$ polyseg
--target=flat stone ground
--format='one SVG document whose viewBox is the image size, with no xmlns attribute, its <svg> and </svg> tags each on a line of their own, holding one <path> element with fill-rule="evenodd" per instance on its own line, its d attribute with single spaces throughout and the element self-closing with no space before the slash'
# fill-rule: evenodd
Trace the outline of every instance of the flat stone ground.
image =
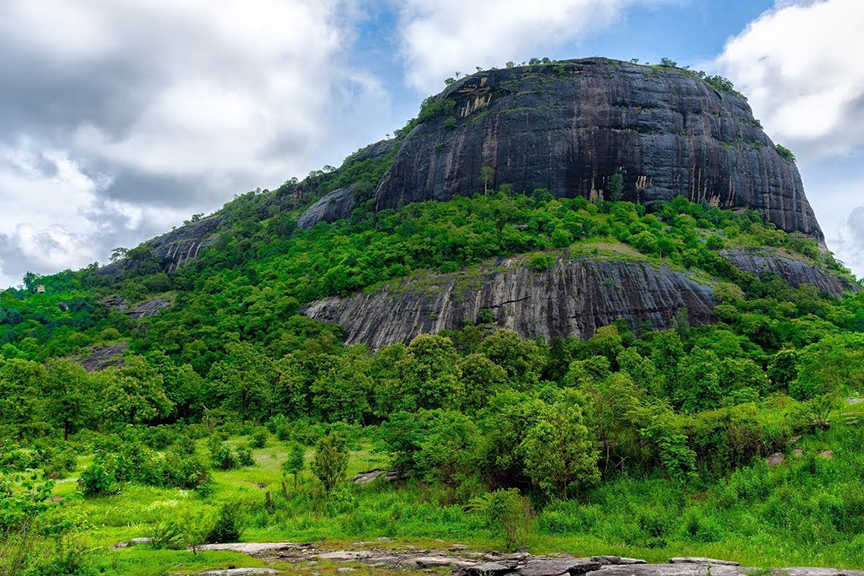
<svg viewBox="0 0 864 576">
<path fill-rule="evenodd" d="M 204 546 L 200 550 L 227 550 L 249 555 L 262 561 L 267 568 L 236 568 L 231 565 L 198 573 L 202 576 L 246 576 L 287 574 L 314 576 L 327 576 L 343 574 L 347 576 L 390 575 L 416 573 L 461 576 L 750 576 L 767 574 L 760 569 L 737 566 L 735 562 L 719 559 L 682 557 L 672 558 L 665 564 L 650 564 L 641 559 L 612 556 L 598 556 L 581 558 L 563 554 L 536 556 L 524 552 L 510 553 L 473 550 L 464 545 L 440 542 L 441 547 L 426 549 L 394 543 L 389 538 L 381 538 L 373 542 L 354 542 L 347 548 L 324 548 L 314 544 L 285 542 L 216 544 Z M 864 576 L 864 571 L 823 568 L 790 568 L 772 570 L 774 576 Z M 144 544 L 146 539 L 137 539 L 117 546 Z"/>
</svg>

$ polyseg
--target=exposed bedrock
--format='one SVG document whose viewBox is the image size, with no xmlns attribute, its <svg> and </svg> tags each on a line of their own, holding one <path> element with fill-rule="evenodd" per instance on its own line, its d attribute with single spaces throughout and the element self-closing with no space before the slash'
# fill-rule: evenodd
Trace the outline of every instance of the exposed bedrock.
<svg viewBox="0 0 864 576">
<path fill-rule="evenodd" d="M 304 308 L 304 313 L 311 318 L 342 324 L 346 330 L 346 342 L 350 344 L 364 343 L 375 349 L 396 342 L 407 342 L 419 334 L 462 329 L 467 322 L 476 322 L 481 310 L 488 310 L 497 326 L 513 330 L 525 338 L 577 336 L 588 338 L 600 327 L 623 318 L 634 331 L 647 322 L 657 329 L 673 326 L 682 309 L 687 309 L 689 322 L 694 325 L 712 322 L 714 305 L 711 287 L 665 265 L 632 260 L 594 260 L 581 258 L 559 258 L 554 265 L 542 271 L 533 271 L 519 258 L 504 259 L 497 264 L 474 267 L 450 274 L 416 274 L 368 292 L 345 298 L 333 297 L 316 301 Z"/>
<path fill-rule="evenodd" d="M 782 158 L 743 98 L 714 88 L 673 68 L 643 66 L 601 58 L 590 58 L 543 66 L 521 67 L 478 73 L 453 84 L 436 98 L 453 101 L 453 112 L 423 121 L 404 139 L 390 170 L 386 173 L 375 194 L 376 209 L 397 208 L 400 204 L 429 200 L 444 200 L 483 191 L 480 168 L 487 165 L 495 170 L 492 185 L 511 184 L 518 193 L 544 188 L 556 195 L 608 199 L 608 178 L 618 172 L 624 176 L 623 199 L 648 204 L 682 195 L 693 201 L 726 208 L 753 208 L 784 230 L 805 232 L 821 240 L 823 235 L 806 197 L 796 165 Z"/>
<path fill-rule="evenodd" d="M 800 260 L 778 255 L 766 250 L 722 250 L 721 255 L 742 271 L 750 272 L 759 277 L 769 274 L 774 274 L 785 280 L 796 289 L 804 284 L 814 285 L 818 290 L 836 297 L 841 297 L 848 291 L 856 292 L 861 290 L 860 286 L 851 282 L 846 282 L 842 279 L 812 264 Z"/>
</svg>

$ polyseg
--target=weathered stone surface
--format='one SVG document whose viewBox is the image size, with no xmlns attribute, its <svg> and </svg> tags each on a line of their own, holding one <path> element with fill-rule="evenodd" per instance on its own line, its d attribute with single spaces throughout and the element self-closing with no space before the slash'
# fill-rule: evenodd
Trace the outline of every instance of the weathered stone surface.
<svg viewBox="0 0 864 576">
<path fill-rule="evenodd" d="M 604 566 L 600 571 L 590 574 L 590 576 L 747 576 L 748 570 L 734 566 L 716 565 L 710 565 L 710 574 L 707 564 L 642 564 L 634 565 Z"/>
<path fill-rule="evenodd" d="M 315 557 L 319 559 L 338 561 L 347 561 L 367 559 L 375 556 L 375 552 L 368 550 L 341 550 L 339 551 L 335 551 L 316 554 Z"/>
<path fill-rule="evenodd" d="M 766 459 L 767 464 L 771 467 L 775 467 L 781 464 L 785 461 L 785 454 L 778 452 L 773 454 Z"/>
<path fill-rule="evenodd" d="M 403 141 L 392 166 L 375 193 L 376 209 L 395 208 L 402 203 L 448 199 L 481 191 L 480 168 L 486 165 L 496 170 L 493 185 L 511 184 L 518 193 L 544 188 L 559 196 L 607 197 L 608 179 L 617 172 L 624 176 L 624 199 L 647 204 L 680 196 L 721 207 L 757 209 L 783 230 L 805 232 L 821 240 L 822 233 L 806 197 L 796 165 L 783 160 L 754 117 L 745 99 L 718 90 L 675 69 L 643 66 L 598 57 L 545 66 L 520 67 L 474 74 L 451 85 L 435 99 L 453 102 L 453 113 L 422 121 Z"/>
<path fill-rule="evenodd" d="M 739 269 L 753 274 L 758 277 L 772 273 L 787 281 L 792 286 L 797 288 L 804 284 L 810 284 L 814 286 L 820 291 L 836 297 L 841 297 L 848 291 L 856 292 L 862 290 L 859 285 L 852 283 L 846 283 L 838 277 L 825 270 L 807 262 L 777 255 L 765 250 L 750 251 L 736 250 L 723 250 L 720 254 Z"/>
<path fill-rule="evenodd" d="M 154 257 L 161 261 L 164 271 L 173 272 L 180 266 L 197 258 L 202 249 L 215 243 L 218 236 L 217 232 L 224 221 L 225 216 L 215 216 L 182 226 L 147 242 L 152 250 Z M 119 275 L 123 270 L 134 268 L 135 263 L 128 260 L 121 260 L 98 269 L 95 274 L 113 276 Z"/>
<path fill-rule="evenodd" d="M 162 310 L 173 305 L 170 299 L 158 297 L 142 302 L 127 310 L 127 314 L 134 319 L 145 318 L 153 316 Z"/>
<path fill-rule="evenodd" d="M 137 538 L 133 538 L 127 541 L 119 542 L 110 547 L 116 549 L 128 548 L 128 547 L 145 544 L 152 542 L 152 538 L 146 537 L 141 537 Z"/>
<path fill-rule="evenodd" d="M 825 450 L 818 453 L 820 457 L 825 459 L 829 459 L 833 458 L 834 453 L 830 450 Z"/>
<path fill-rule="evenodd" d="M 224 569 L 210 570 L 196 573 L 196 576 L 252 576 L 267 575 L 282 574 L 282 572 L 278 570 L 266 568 L 231 568 L 229 569 Z"/>
<path fill-rule="evenodd" d="M 517 561 L 511 560 L 500 560 L 502 561 L 490 562 L 484 562 L 467 568 L 466 573 L 471 576 L 483 576 L 481 575 L 498 576 L 511 571 L 518 565 Z"/>
<path fill-rule="evenodd" d="M 80 359 L 79 363 L 89 372 L 101 370 L 115 366 L 119 366 L 123 364 L 123 355 L 130 346 L 126 341 L 121 343 L 104 346 L 94 346 L 88 355 Z"/>
<path fill-rule="evenodd" d="M 420 556 L 406 559 L 403 564 L 414 565 L 425 568 L 443 567 L 448 566 L 463 567 L 467 568 L 472 566 L 476 563 L 460 558 L 445 556 Z"/>
<path fill-rule="evenodd" d="M 739 563 L 731 561 L 722 560 L 703 557 L 676 557 L 674 558 L 670 558 L 669 562 L 672 564 L 709 564 L 713 566 L 739 566 Z"/>
<path fill-rule="evenodd" d="M 223 543 L 209 544 L 199 547 L 199 550 L 210 551 L 229 551 L 251 555 L 257 555 L 297 548 L 299 544 L 286 542 L 261 542 L 257 543 Z"/>
<path fill-rule="evenodd" d="M 626 565 L 647 564 L 647 560 L 639 559 L 607 555 L 602 556 L 595 556 L 591 558 L 604 566 L 609 565 Z"/>
<path fill-rule="evenodd" d="M 331 222 L 348 217 L 356 204 L 353 192 L 354 186 L 350 186 L 335 190 L 324 196 L 310 207 L 306 211 L 297 221 L 297 226 L 304 230 L 310 230 L 320 221 Z"/>
<path fill-rule="evenodd" d="M 527 561 L 524 567 L 521 568 L 519 572 L 522 576 L 557 576 L 566 573 L 574 575 L 584 574 L 599 569 L 601 566 L 600 562 L 587 558 L 576 558 L 570 557 L 550 558 L 534 557 Z"/>
<path fill-rule="evenodd" d="M 373 291 L 346 298 L 332 297 L 317 301 L 302 309 L 310 318 L 339 323 L 346 327 L 346 342 L 350 344 L 364 343 L 375 349 L 394 342 L 408 342 L 418 334 L 462 329 L 466 322 L 475 322 L 481 310 L 490 310 L 498 327 L 514 330 L 525 338 L 577 336 L 589 338 L 599 328 L 622 317 L 634 331 L 647 322 L 657 329 L 671 327 L 683 308 L 688 309 L 688 321 L 695 326 L 714 321 L 712 289 L 667 266 L 627 260 L 594 260 L 580 257 L 560 259 L 548 269 L 538 272 L 528 269 L 520 257 L 500 260 L 497 266 L 487 265 L 450 274 L 415 275 Z"/>
</svg>

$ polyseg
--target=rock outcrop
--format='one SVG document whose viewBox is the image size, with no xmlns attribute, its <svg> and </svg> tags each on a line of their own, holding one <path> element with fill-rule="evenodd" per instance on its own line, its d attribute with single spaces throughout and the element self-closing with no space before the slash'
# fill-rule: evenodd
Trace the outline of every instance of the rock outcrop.
<svg viewBox="0 0 864 576">
<path fill-rule="evenodd" d="M 94 346 L 88 355 L 81 358 L 79 362 L 85 370 L 89 372 L 98 371 L 111 367 L 122 366 L 124 362 L 123 356 L 130 346 L 126 341 L 120 343 L 102 346 Z"/>
<path fill-rule="evenodd" d="M 313 204 L 297 221 L 297 226 L 301 229 L 309 231 L 320 221 L 331 222 L 348 217 L 356 204 L 353 192 L 354 185 L 343 188 L 340 188 L 329 193 Z"/>
<path fill-rule="evenodd" d="M 527 338 L 541 336 L 547 338 L 571 336 L 590 337 L 598 328 L 622 318 L 637 332 L 646 322 L 658 329 L 673 326 L 684 308 L 692 325 L 712 322 L 714 304 L 711 287 L 665 265 L 621 258 L 603 259 L 581 256 L 559 259 L 550 267 L 537 271 L 530 269 L 523 257 L 514 257 L 448 274 L 417 274 L 370 291 L 345 298 L 334 297 L 322 299 L 305 307 L 303 311 L 310 318 L 339 323 L 345 327 L 347 344 L 365 343 L 374 349 L 396 342 L 408 342 L 418 334 L 462 329 L 467 322 L 476 322 L 482 310 L 488 310 L 495 325 L 512 330 Z"/>
<path fill-rule="evenodd" d="M 722 250 L 721 255 L 742 271 L 750 272 L 759 277 L 771 273 L 785 280 L 792 286 L 797 288 L 804 284 L 810 284 L 814 286 L 821 292 L 829 294 L 835 297 L 841 297 L 848 291 L 856 292 L 861 290 L 860 285 L 850 282 L 845 282 L 840 278 L 810 263 L 795 259 L 778 255 L 766 250 Z"/>
<path fill-rule="evenodd" d="M 783 230 L 804 232 L 822 241 L 823 235 L 807 200 L 796 164 L 783 158 L 758 123 L 744 97 L 717 89 L 679 69 L 639 65 L 601 58 L 591 58 L 550 64 L 481 72 L 456 82 L 432 100 L 447 112 L 421 121 L 403 141 L 390 170 L 384 176 L 375 194 L 376 209 L 394 208 L 410 202 L 447 199 L 482 191 L 481 168 L 487 166 L 495 170 L 492 185 L 511 184 L 518 193 L 547 188 L 554 195 L 609 199 L 609 178 L 618 172 L 624 177 L 623 199 L 646 204 L 682 195 L 695 202 L 705 202 L 718 207 L 756 209 Z"/>
</svg>

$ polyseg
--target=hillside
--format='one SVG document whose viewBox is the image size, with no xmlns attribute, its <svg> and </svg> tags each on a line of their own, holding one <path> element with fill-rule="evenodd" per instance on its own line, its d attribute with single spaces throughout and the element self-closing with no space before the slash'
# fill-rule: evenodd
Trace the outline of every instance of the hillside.
<svg viewBox="0 0 864 576">
<path fill-rule="evenodd" d="M 329 167 L 276 189 L 240 194 L 219 210 L 124 252 L 110 265 L 25 279 L 25 287 L 0 293 L 0 513 L 0 566 L 22 554 L 44 574 L 162 574 L 185 567 L 216 568 L 256 562 L 224 551 L 197 551 L 203 541 L 367 541 L 389 537 L 427 546 L 438 537 L 488 546 L 582 555 L 621 554 L 657 561 L 684 555 L 720 557 L 754 566 L 864 567 L 862 512 L 864 352 L 864 294 L 859 283 L 825 247 L 793 161 L 763 133 L 744 100 L 728 83 L 687 70 L 589 59 L 477 72 L 432 98 L 395 138 L 358 150 L 338 168 Z M 375 468 L 391 471 L 368 485 L 347 481 L 348 476 Z M 151 537 L 150 545 L 108 550 L 107 546 L 136 537 Z"/>
</svg>

